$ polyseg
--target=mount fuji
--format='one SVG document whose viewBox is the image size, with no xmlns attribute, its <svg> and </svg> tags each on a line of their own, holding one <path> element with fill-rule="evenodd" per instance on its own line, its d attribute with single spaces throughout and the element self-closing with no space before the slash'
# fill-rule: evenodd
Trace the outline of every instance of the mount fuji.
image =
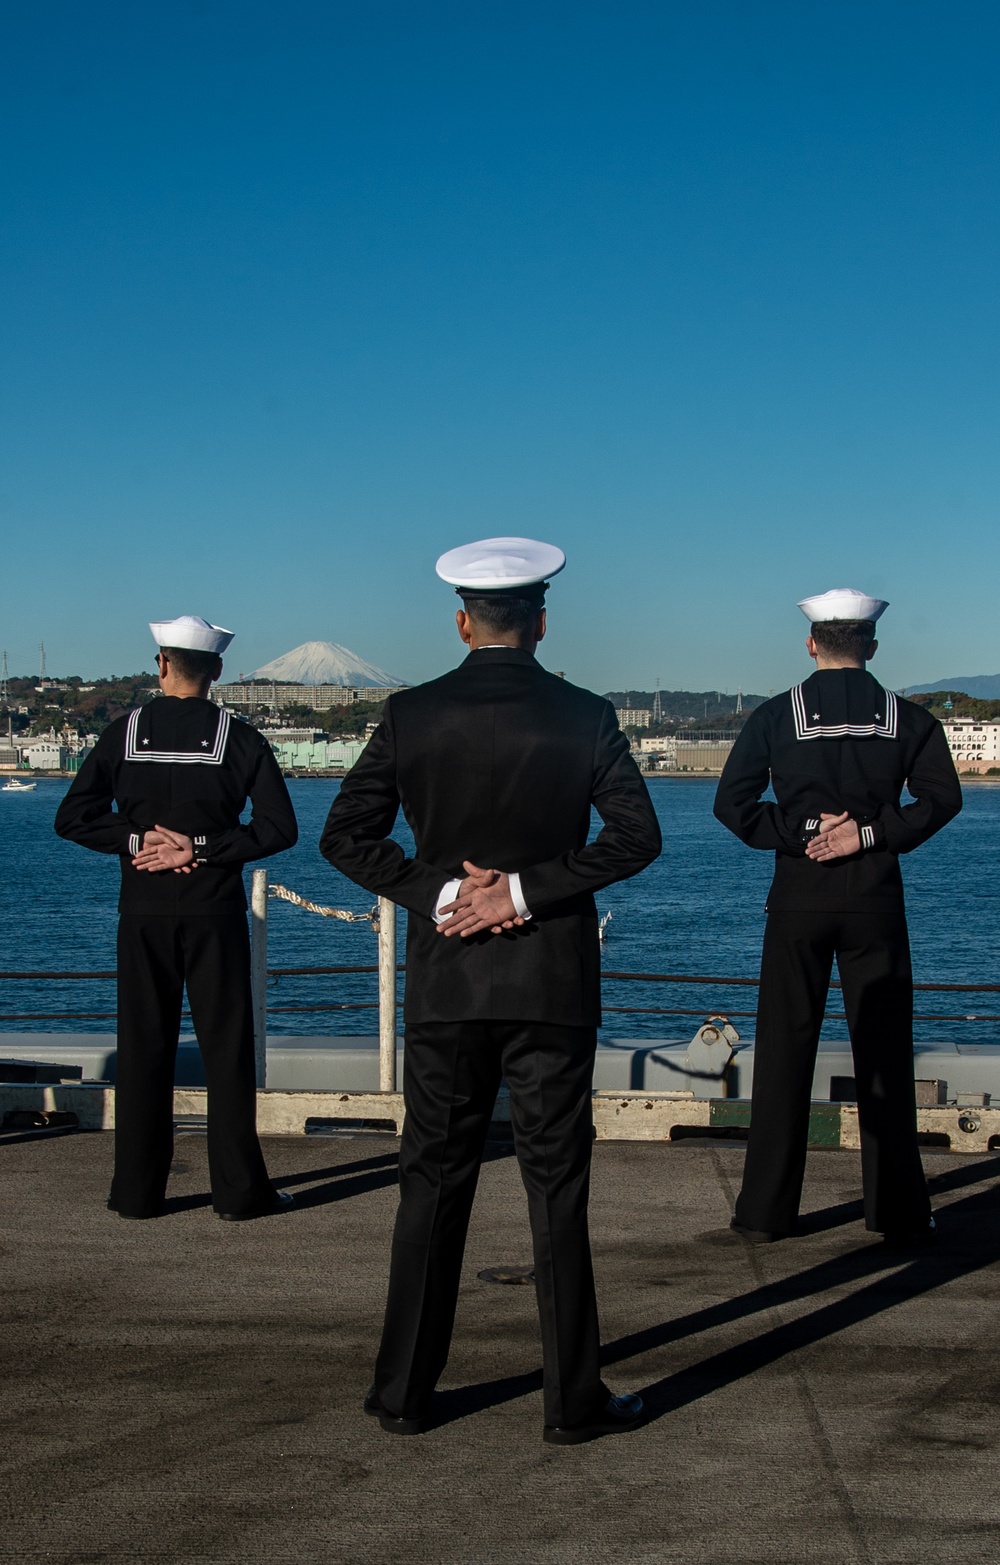
<svg viewBox="0 0 1000 1565">
<path fill-rule="evenodd" d="M 314 685 L 326 684 L 350 687 L 380 686 L 397 686 L 402 683 L 389 673 L 364 660 L 349 649 L 339 644 L 325 641 L 308 641 L 260 667 L 247 677 L 281 682 Z"/>
</svg>

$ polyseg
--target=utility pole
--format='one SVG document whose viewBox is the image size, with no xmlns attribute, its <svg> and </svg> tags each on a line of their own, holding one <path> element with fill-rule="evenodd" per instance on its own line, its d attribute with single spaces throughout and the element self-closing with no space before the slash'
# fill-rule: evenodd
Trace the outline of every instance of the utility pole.
<svg viewBox="0 0 1000 1565">
<path fill-rule="evenodd" d="M 7 651 L 4 647 L 2 654 L 2 669 L 0 669 L 0 705 L 9 709 L 10 700 L 9 695 L 9 683 L 8 670 Z"/>
</svg>

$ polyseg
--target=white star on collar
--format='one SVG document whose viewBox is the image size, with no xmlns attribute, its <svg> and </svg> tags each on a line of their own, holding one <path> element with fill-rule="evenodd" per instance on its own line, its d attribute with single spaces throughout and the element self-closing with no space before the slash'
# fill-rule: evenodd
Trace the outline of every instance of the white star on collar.
<svg viewBox="0 0 1000 1565">
<path fill-rule="evenodd" d="M 202 747 L 207 748 L 209 744 L 209 740 L 204 740 L 200 742 Z"/>
<path fill-rule="evenodd" d="M 875 720 L 877 721 L 881 721 L 881 714 L 877 711 L 875 714 Z"/>
<path fill-rule="evenodd" d="M 150 742 L 148 738 L 144 738 L 142 742 L 143 744 L 148 746 Z"/>
<path fill-rule="evenodd" d="M 812 721 L 819 721 L 822 715 L 818 712 L 814 712 L 812 715 Z"/>
</svg>

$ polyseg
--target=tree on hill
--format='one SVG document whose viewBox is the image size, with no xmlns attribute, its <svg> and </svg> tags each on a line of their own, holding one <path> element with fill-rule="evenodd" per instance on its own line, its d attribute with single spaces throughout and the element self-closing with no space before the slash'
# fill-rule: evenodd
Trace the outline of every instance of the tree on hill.
<svg viewBox="0 0 1000 1565">
<path fill-rule="evenodd" d="M 154 693 L 154 676 L 144 673 L 100 679 L 84 685 L 79 676 L 73 676 L 62 682 L 71 688 L 61 691 L 38 691 L 36 678 L 10 679 L 10 709 L 15 730 L 37 732 L 70 727 L 81 733 L 92 732 L 99 733 L 118 717 L 151 698 Z M 17 713 L 19 706 L 27 707 L 27 713 Z"/>
<path fill-rule="evenodd" d="M 970 718 L 977 721 L 1000 721 L 1000 699 L 986 700 L 972 697 L 961 691 L 936 691 L 918 693 L 905 698 L 928 710 L 941 721 L 957 718 Z M 946 707 L 946 701 L 952 704 Z"/>
<path fill-rule="evenodd" d="M 740 729 L 751 711 L 769 698 L 761 695 L 741 694 L 742 713 L 736 714 L 737 694 L 713 690 L 704 692 L 661 690 L 659 694 L 664 723 L 647 730 L 652 735 L 678 732 L 681 727 L 687 728 L 700 726 L 714 730 L 733 728 L 734 733 Z M 656 692 L 631 690 L 606 693 L 606 697 L 616 708 L 629 707 L 653 711 Z"/>
<path fill-rule="evenodd" d="M 322 717 L 321 726 L 331 733 L 363 736 L 369 723 L 380 722 L 385 702 L 356 702 L 349 706 L 332 708 L 328 711 L 318 715 Z"/>
</svg>

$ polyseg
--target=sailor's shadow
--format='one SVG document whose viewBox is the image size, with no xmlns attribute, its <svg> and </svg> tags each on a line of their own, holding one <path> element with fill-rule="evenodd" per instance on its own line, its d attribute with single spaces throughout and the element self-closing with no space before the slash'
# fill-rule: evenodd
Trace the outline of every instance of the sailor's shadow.
<svg viewBox="0 0 1000 1565">
<path fill-rule="evenodd" d="M 796 1320 L 769 1330 L 638 1389 L 646 1405 L 645 1424 L 749 1375 L 793 1352 L 1000 1261 L 1000 1191 L 992 1186 L 951 1204 L 941 1216 L 940 1243 L 908 1261 L 875 1241 L 739 1295 L 607 1343 L 601 1350 L 602 1366 L 617 1365 L 652 1350 L 755 1315 L 779 1305 L 790 1305 L 878 1273 L 871 1283 Z M 525 1374 L 437 1394 L 434 1405 L 434 1423 L 447 1422 L 519 1397 L 542 1386 L 540 1369 Z M 1000 1176 L 1000 1158 L 948 1171 L 928 1181 L 932 1190 L 939 1194 Z M 832 1227 L 844 1221 L 855 1202 L 828 1210 L 837 1215 Z M 959 1231 L 963 1216 L 978 1219 L 972 1237 Z"/>
<path fill-rule="evenodd" d="M 398 1184 L 399 1153 L 392 1152 L 359 1160 L 275 1177 L 274 1183 L 277 1188 L 290 1190 L 295 1196 L 294 1204 L 285 1215 L 292 1218 L 297 1211 L 333 1204 Z M 202 1192 L 196 1194 L 168 1197 L 164 1206 L 164 1215 L 170 1215 L 212 1206 L 210 1194 Z M 512 1156 L 515 1151 L 511 1142 L 487 1141 L 482 1160 L 485 1163 Z M 311 1186 L 305 1189 L 295 1189 L 302 1186 Z"/>
<path fill-rule="evenodd" d="M 866 1286 L 811 1313 L 712 1355 L 640 1389 L 647 1411 L 643 1421 L 648 1423 L 777 1362 L 786 1355 L 814 1345 L 901 1304 L 911 1302 L 943 1286 L 1000 1261 L 1000 1195 L 994 1190 L 979 1192 L 951 1205 L 948 1216 L 991 1217 L 971 1241 L 960 1234 L 942 1234 L 942 1247 L 929 1249 L 907 1264 L 887 1272 L 891 1260 L 881 1245 L 870 1246 L 871 1257 L 882 1274 Z M 746 1306 L 736 1314 L 750 1314 L 750 1308 L 765 1309 L 772 1303 L 791 1303 L 816 1291 L 821 1267 L 769 1287 L 734 1302 Z M 660 1333 L 660 1328 L 606 1345 L 602 1361 L 614 1364 L 645 1348 L 632 1345 L 655 1335 L 662 1343 L 687 1334 L 682 1321 Z M 853 1279 L 841 1261 L 839 1276 L 831 1275 L 825 1287 Z"/>
<path fill-rule="evenodd" d="M 295 1201 L 289 1215 L 294 1215 L 295 1211 L 331 1204 L 398 1184 L 398 1151 L 364 1160 L 354 1164 L 335 1165 L 331 1168 L 276 1178 L 275 1183 L 283 1189 L 307 1183 L 313 1188 L 295 1191 Z M 503 1142 L 488 1142 L 481 1161 L 487 1162 L 513 1155 L 513 1146 Z M 328 1179 L 327 1184 L 311 1185 L 316 1179 Z"/>
<path fill-rule="evenodd" d="M 930 1195 L 942 1194 L 990 1179 L 1000 1177 L 1000 1158 L 994 1158 L 990 1162 L 947 1169 L 927 1180 Z M 860 1199 L 800 1215 L 797 1232 L 800 1237 L 827 1231 L 862 1219 L 864 1215 L 863 1202 Z"/>
</svg>

